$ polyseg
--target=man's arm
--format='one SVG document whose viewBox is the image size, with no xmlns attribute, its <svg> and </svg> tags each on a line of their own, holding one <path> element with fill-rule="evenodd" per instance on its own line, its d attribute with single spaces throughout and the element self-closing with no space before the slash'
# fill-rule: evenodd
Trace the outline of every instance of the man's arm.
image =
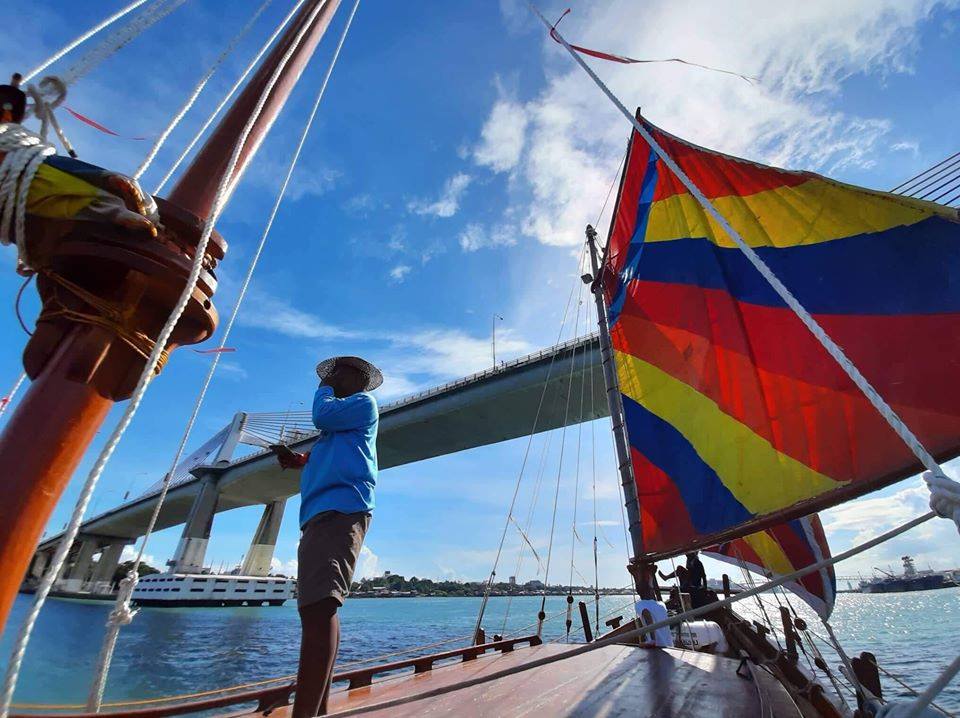
<svg viewBox="0 0 960 718">
<path fill-rule="evenodd" d="M 374 423 L 376 419 L 376 405 L 372 397 L 364 393 L 360 393 L 341 399 L 334 396 L 332 388 L 321 384 L 316 393 L 313 404 L 312 415 L 315 427 L 320 430 L 335 431 L 342 431 L 366 427 Z"/>
</svg>

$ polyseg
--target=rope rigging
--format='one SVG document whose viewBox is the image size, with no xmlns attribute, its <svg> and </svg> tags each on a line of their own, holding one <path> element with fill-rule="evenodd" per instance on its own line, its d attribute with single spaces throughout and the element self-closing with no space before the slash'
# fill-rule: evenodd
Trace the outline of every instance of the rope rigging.
<svg viewBox="0 0 960 718">
<path fill-rule="evenodd" d="M 118 423 L 109 436 L 84 483 L 65 532 L 46 573 L 38 586 L 33 603 L 16 638 L 6 673 L 0 705 L 0 718 L 7 718 L 25 652 L 37 618 L 79 532 L 80 525 L 95 488 L 110 458 L 137 411 L 153 378 L 163 350 L 191 298 L 200 276 L 207 246 L 215 226 L 223 210 L 232 185 L 232 175 L 238 164 L 243 147 L 278 80 L 290 59 L 302 41 L 311 24 L 324 6 L 321 2 L 311 13 L 310 22 L 305 23 L 269 78 L 249 118 L 239 136 L 217 188 L 209 218 L 204 224 L 195 252 L 188 278 L 175 306 L 157 337 L 155 345 L 144 367 L 131 397 Z M 89 703 L 99 705 L 100 699 L 91 692 Z M 100 663 L 109 665 L 110 655 L 101 655 Z M 184 0 L 173 0 L 170 5 L 176 5 Z M 126 617 L 118 614 L 116 620 L 121 621 Z"/>
<path fill-rule="evenodd" d="M 211 78 L 227 58 L 242 40 L 246 36 L 263 13 L 271 5 L 272 0 L 265 0 L 248 21 L 221 52 L 197 83 L 184 103 L 157 138 L 144 159 L 132 175 L 134 179 L 139 180 L 143 174 L 147 170 L 170 135 L 197 100 Z"/>
<path fill-rule="evenodd" d="M 527 442 L 511 500 L 500 538 L 492 569 L 485 588 L 478 614 L 474 635 L 478 637 L 487 604 L 501 556 L 509 527 L 511 523 L 517 498 L 528 460 L 534 437 L 537 431 L 545 397 L 556 359 L 556 352 L 551 357 L 546 376 L 543 383 L 533 424 Z M 573 284 L 561 320 L 561 324 L 556 344 L 560 344 L 571 304 L 577 285 Z"/>
<path fill-rule="evenodd" d="M 255 251 L 249 264 L 233 309 L 200 390 L 168 472 L 133 565 L 124 581 L 131 582 L 127 591 L 122 581 L 115 608 L 107 624 L 108 628 L 101 651 L 98 669 L 88 705 L 89 709 L 96 711 L 101 703 L 110 663 L 120 626 L 129 624 L 133 617 L 130 607 L 130 600 L 138 579 L 138 572 L 147 544 L 156 524 L 172 478 L 180 461 L 209 388 L 249 287 L 254 272 L 261 256 L 314 121 L 331 76 L 357 10 L 360 0 L 355 0 L 302 131 Z M 270 0 L 257 11 L 262 12 Z"/>
</svg>

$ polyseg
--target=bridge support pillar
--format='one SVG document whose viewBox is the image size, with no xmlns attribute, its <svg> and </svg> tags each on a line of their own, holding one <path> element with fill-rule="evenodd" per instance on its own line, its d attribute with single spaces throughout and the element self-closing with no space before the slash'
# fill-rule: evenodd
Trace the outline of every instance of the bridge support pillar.
<svg viewBox="0 0 960 718">
<path fill-rule="evenodd" d="M 80 591 L 90 574 L 93 567 L 93 558 L 98 549 L 98 541 L 94 538 L 84 538 L 81 542 L 74 563 L 59 582 L 57 589 L 67 591 Z"/>
<path fill-rule="evenodd" d="M 173 572 L 196 573 L 202 570 L 207 546 L 219 496 L 219 492 L 216 483 L 216 476 L 208 475 L 201 478 L 199 491 L 192 506 L 174 557 L 167 563 Z"/>
<path fill-rule="evenodd" d="M 123 542 L 106 545 L 102 551 L 91 578 L 91 591 L 98 593 L 108 593 L 112 590 L 113 578 L 120 561 L 123 550 L 127 544 Z"/>
<path fill-rule="evenodd" d="M 255 576 L 265 576 L 269 574 L 274 551 L 285 507 L 286 499 L 279 499 L 266 505 L 263 512 L 255 534 L 245 558 L 241 570 L 241 574 Z"/>
<path fill-rule="evenodd" d="M 44 574 L 51 558 L 51 554 L 45 551 L 39 551 L 35 554 L 30 573 L 33 578 L 40 579 Z"/>
</svg>

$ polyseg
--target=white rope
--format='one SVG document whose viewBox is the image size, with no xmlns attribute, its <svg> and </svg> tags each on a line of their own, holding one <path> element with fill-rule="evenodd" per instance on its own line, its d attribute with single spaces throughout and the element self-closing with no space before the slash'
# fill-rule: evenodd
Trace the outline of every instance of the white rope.
<svg viewBox="0 0 960 718">
<path fill-rule="evenodd" d="M 718 224 L 829 354 L 839 365 L 923 465 L 934 477 L 948 481 L 937 461 L 840 348 L 764 262 L 661 146 L 643 124 L 636 119 L 559 33 L 554 28 L 552 33 L 611 101 L 630 122 L 637 131 L 704 209 Z M 953 518 L 960 531 L 960 515 L 957 498 L 945 498 L 942 493 L 937 497 L 939 509 L 933 508 L 938 515 Z M 529 3 L 532 10 L 547 27 L 553 27 L 533 4 Z M 950 494 L 960 496 L 960 485 Z"/>
<path fill-rule="evenodd" d="M 0 718 L 7 718 L 25 651 L 38 615 L 77 535 L 85 512 L 97 483 L 109 459 L 134 416 L 152 379 L 161 353 L 167 345 L 170 336 L 191 298 L 201 272 L 208 242 L 234 182 L 232 176 L 247 138 L 287 63 L 326 2 L 320 2 L 315 8 L 272 74 L 239 137 L 217 189 L 210 215 L 205 223 L 198 243 L 188 279 L 175 307 L 157 338 L 128 405 L 93 466 L 81 491 L 67 528 L 47 572 L 39 584 L 33 604 L 16 639 L 7 670 L 0 705 Z"/>
<path fill-rule="evenodd" d="M 902 718 L 920 718 L 933 701 L 960 672 L 960 655 L 951 662 L 951 663 L 918 697 L 909 704 L 909 709 L 902 714 Z M 890 718 L 894 718 L 891 712 Z"/>
<path fill-rule="evenodd" d="M 927 485 L 930 492 L 930 507 L 938 516 L 952 520 L 960 532 L 960 484 L 941 473 L 926 471 L 921 475 Z"/>
<path fill-rule="evenodd" d="M 255 252 L 250 261 L 231 315 L 223 332 L 218 349 L 222 350 L 226 345 L 264 248 L 307 139 L 334 68 L 358 7 L 360 0 L 355 0 L 302 131 L 297 147 L 291 157 L 285 177 L 280 187 Z M 118 593 L 114 614 L 122 612 L 125 606 L 128 611 L 132 592 L 139 578 L 138 570 L 148 543 L 156 524 L 172 478 L 183 454 L 223 352 L 216 351 L 195 402 L 177 450 L 167 473 L 152 515 L 133 565 L 128 576 L 132 581 L 130 592 L 126 597 Z M 114 621 L 111 613 L 95 676 L 88 699 L 87 710 L 96 712 L 100 710 L 113 653 L 121 624 Z"/>
<path fill-rule="evenodd" d="M 26 379 L 26 372 L 21 372 L 9 393 L 0 400 L 0 417 L 4 414 L 6 410 L 13 402 L 15 396 Z"/>
<path fill-rule="evenodd" d="M 54 147 L 44 142 L 38 135 L 15 123 L 0 124 L 0 151 L 6 154 L 0 166 L 0 245 L 15 244 L 18 250 L 18 262 L 25 267 L 29 266 L 25 246 L 25 223 L 28 192 L 39 167 L 46 157 L 55 154 Z"/>
<path fill-rule="evenodd" d="M 133 175 L 133 178 L 139 180 L 155 158 L 157 154 L 172 132 L 179 124 L 182 119 L 193 106 L 210 79 L 236 47 L 248 33 L 265 10 L 271 4 L 272 0 L 265 0 L 247 23 L 223 50 L 198 82 L 185 102 L 158 137 L 142 162 Z"/>
<path fill-rule="evenodd" d="M 42 62 L 24 76 L 25 82 L 30 80 L 78 46 L 144 3 L 148 0 L 135 0 L 79 36 Z"/>
<path fill-rule="evenodd" d="M 297 0 L 291 10 L 261 47 L 257 54 L 251 61 L 221 101 L 167 172 L 153 191 L 154 196 L 158 194 L 187 157 L 198 142 L 248 76 L 258 64 L 260 60 L 286 26 L 299 10 L 305 0 Z"/>
<path fill-rule="evenodd" d="M 156 0 L 153 4 L 128 23 L 107 36 L 100 44 L 90 50 L 61 76 L 67 85 L 71 85 L 156 23 L 181 6 L 187 0 Z"/>
<path fill-rule="evenodd" d="M 528 438 L 520 468 L 507 514 L 490 575 L 487 582 L 476 622 L 474 636 L 479 635 L 485 611 L 501 556 L 522 480 L 527 464 L 534 436 L 535 436 L 548 386 L 556 359 L 556 351 L 551 357 L 546 376 L 544 380 L 532 428 Z M 575 284 L 572 288 L 563 314 L 556 344 L 559 345 L 566 322 L 571 302 L 576 288 Z"/>
<path fill-rule="evenodd" d="M 696 618 L 741 601 L 857 555 L 891 539 L 935 517 L 934 513 L 930 512 L 909 521 L 866 542 L 834 556 L 812 564 L 790 573 L 716 602 L 710 603 L 647 625 L 640 626 L 622 634 L 583 645 L 565 652 L 536 659 L 511 668 L 496 671 L 452 685 L 443 686 L 414 695 L 386 701 L 336 713 L 337 716 L 348 716 L 390 708 L 493 681 L 601 649 L 615 643 L 625 643 L 648 633 Z M 957 659 L 955 672 L 960 671 L 960 658 Z"/>
</svg>

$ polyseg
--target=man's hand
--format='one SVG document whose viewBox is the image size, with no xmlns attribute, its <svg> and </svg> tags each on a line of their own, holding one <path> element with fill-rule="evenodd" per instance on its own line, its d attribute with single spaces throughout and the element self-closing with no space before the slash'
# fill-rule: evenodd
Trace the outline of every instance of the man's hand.
<svg viewBox="0 0 960 718">
<path fill-rule="evenodd" d="M 309 457 L 309 453 L 294 452 L 285 445 L 275 445 L 270 447 L 277 455 L 280 466 L 284 469 L 294 469 L 301 468 L 306 465 Z"/>
</svg>

